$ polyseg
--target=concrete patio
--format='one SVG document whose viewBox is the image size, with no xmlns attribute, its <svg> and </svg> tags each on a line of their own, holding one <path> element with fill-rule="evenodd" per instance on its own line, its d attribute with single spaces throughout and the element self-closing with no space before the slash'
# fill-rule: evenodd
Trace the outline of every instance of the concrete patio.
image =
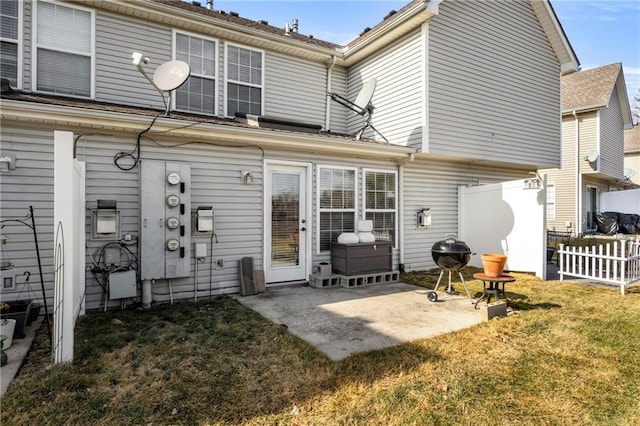
<svg viewBox="0 0 640 426">
<path fill-rule="evenodd" d="M 486 305 L 482 302 L 476 310 L 466 295 L 449 295 L 439 291 L 437 302 L 429 302 L 427 298 L 428 289 L 403 283 L 387 283 L 356 288 L 341 288 L 317 289 L 307 286 L 293 286 L 268 289 L 266 293 L 238 298 L 240 302 L 275 323 L 286 325 L 291 333 L 310 343 L 333 360 L 340 360 L 356 353 L 390 347 L 470 327 L 481 322 L 486 315 L 481 308 Z"/>
</svg>

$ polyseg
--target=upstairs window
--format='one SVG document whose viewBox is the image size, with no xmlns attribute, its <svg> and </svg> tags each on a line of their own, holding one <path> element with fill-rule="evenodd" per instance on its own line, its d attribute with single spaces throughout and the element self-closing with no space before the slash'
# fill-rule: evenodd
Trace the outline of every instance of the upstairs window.
<svg viewBox="0 0 640 426">
<path fill-rule="evenodd" d="M 319 252 L 330 251 L 332 241 L 336 242 L 339 235 L 344 232 L 354 232 L 354 226 L 356 210 L 356 173 L 355 169 L 320 167 L 318 172 L 319 178 L 318 192 L 319 202 Z"/>
<path fill-rule="evenodd" d="M 397 201 L 397 181 L 395 172 L 375 171 L 367 170 L 365 174 L 365 219 L 373 221 L 373 232 L 377 240 L 383 240 L 390 241 L 395 247 L 396 233 Z"/>
<path fill-rule="evenodd" d="M 226 116 L 233 116 L 236 112 L 240 112 L 258 115 L 262 115 L 263 104 L 264 54 L 262 51 L 250 49 L 231 44 L 227 44 L 225 57 L 226 63 Z"/>
<path fill-rule="evenodd" d="M 39 0 L 36 7 L 35 20 L 36 35 L 34 44 L 35 60 L 35 90 L 45 92 L 83 97 L 93 97 L 93 79 L 94 57 L 93 53 L 94 37 L 94 12 L 89 10 Z"/>
<path fill-rule="evenodd" d="M 189 79 L 175 91 L 175 108 L 179 110 L 212 115 L 216 115 L 216 99 L 217 41 L 182 33 L 174 33 L 175 59 L 183 61 L 190 65 L 191 71 Z"/>
<path fill-rule="evenodd" d="M 0 77 L 9 80 L 10 86 L 14 88 L 21 88 L 21 83 L 20 79 L 21 57 L 20 52 L 21 16 L 22 2 L 18 0 L 0 0 Z"/>
</svg>

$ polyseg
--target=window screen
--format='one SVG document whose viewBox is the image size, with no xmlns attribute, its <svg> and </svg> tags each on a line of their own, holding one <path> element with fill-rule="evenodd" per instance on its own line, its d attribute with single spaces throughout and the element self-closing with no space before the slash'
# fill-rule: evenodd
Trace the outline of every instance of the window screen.
<svg viewBox="0 0 640 426">
<path fill-rule="evenodd" d="M 9 80 L 10 86 L 14 87 L 18 87 L 18 31 L 19 7 L 18 0 L 0 0 L 0 59 L 0 77 Z"/>
<path fill-rule="evenodd" d="M 251 50 L 237 46 L 229 45 L 227 47 L 226 65 L 227 73 L 226 77 L 227 81 L 227 115 L 234 115 L 235 112 L 241 112 L 259 115 L 262 114 L 262 97 L 263 83 L 262 79 L 263 67 L 263 56 L 262 52 Z"/>
<path fill-rule="evenodd" d="M 396 178 L 395 173 L 389 172 L 367 171 L 365 174 L 365 219 L 373 221 L 373 232 L 377 240 L 383 240 L 395 243 L 396 233 Z"/>
<path fill-rule="evenodd" d="M 37 90 L 42 91 L 87 97 L 91 97 L 92 63 L 92 16 L 91 12 L 51 3 L 41 1 L 37 2 L 37 73 Z"/>
<path fill-rule="evenodd" d="M 349 169 L 325 168 L 319 168 L 319 209 L 320 213 L 319 228 L 320 251 L 325 251 L 330 250 L 331 243 L 336 241 L 338 236 L 344 232 L 354 232 L 356 187 L 355 170 Z"/>
<path fill-rule="evenodd" d="M 216 45 L 215 41 L 184 34 L 177 33 L 175 41 L 175 58 L 188 63 L 191 69 L 191 74 L 188 80 L 175 91 L 176 109 L 192 112 L 215 115 L 216 69 Z"/>
</svg>

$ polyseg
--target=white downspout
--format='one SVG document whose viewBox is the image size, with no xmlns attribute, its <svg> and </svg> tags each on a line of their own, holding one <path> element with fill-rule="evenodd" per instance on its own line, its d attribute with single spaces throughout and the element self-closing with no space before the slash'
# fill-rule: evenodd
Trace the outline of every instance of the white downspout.
<svg viewBox="0 0 640 426">
<path fill-rule="evenodd" d="M 332 55 L 331 59 L 331 63 L 329 65 L 327 69 L 327 73 L 326 92 L 327 94 L 331 93 L 332 89 L 332 71 L 335 65 L 337 60 L 336 55 Z M 330 120 L 331 104 L 331 100 L 329 96 L 326 96 L 325 121 L 324 129 L 326 131 L 330 130 Z"/>
<path fill-rule="evenodd" d="M 404 198 L 404 175 L 405 165 L 411 162 L 415 159 L 415 153 L 410 153 L 405 160 L 398 164 L 398 242 L 399 256 L 398 261 L 400 266 L 405 263 L 405 250 L 404 227 L 405 223 L 404 218 L 405 209 Z"/>
<path fill-rule="evenodd" d="M 582 225 L 580 220 L 581 216 L 582 204 L 582 198 L 580 166 L 580 145 L 579 141 L 580 139 L 579 120 L 575 109 L 572 114 L 575 120 L 575 124 L 576 142 L 575 147 L 576 151 L 575 155 L 576 163 L 575 165 L 576 169 L 576 189 L 577 195 L 576 200 L 575 227 L 576 237 L 581 233 Z"/>
</svg>

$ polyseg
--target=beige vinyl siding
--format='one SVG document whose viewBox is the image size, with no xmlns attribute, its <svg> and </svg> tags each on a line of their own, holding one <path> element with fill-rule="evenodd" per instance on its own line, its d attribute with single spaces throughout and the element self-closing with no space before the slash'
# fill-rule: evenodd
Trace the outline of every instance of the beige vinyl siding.
<svg viewBox="0 0 640 426">
<path fill-rule="evenodd" d="M 633 154 L 626 154 L 624 158 L 624 167 L 627 169 L 631 169 L 636 173 L 629 180 L 637 185 L 640 185 L 640 153 L 635 153 Z"/>
<path fill-rule="evenodd" d="M 617 179 L 623 179 L 624 159 L 624 125 L 620 109 L 620 104 L 617 90 L 614 90 L 608 106 L 600 111 L 600 150 L 601 154 L 600 167 L 600 172 Z"/>
<path fill-rule="evenodd" d="M 524 0 L 483 2 L 450 0 L 440 4 L 440 14 L 429 21 L 428 48 L 429 103 L 428 108 L 428 152 L 484 160 L 492 160 L 539 167 L 556 167 L 560 152 L 560 65 L 528 1 Z"/>
<path fill-rule="evenodd" d="M 172 59 L 172 37 L 171 28 L 163 27 L 144 21 L 125 16 L 102 12 L 98 12 L 96 18 L 96 100 L 100 101 L 160 109 L 164 108 L 161 96 L 132 63 L 131 54 L 135 51 L 139 52 L 150 59 L 149 64 L 143 66 L 151 78 L 155 69 L 162 63 Z"/>
<path fill-rule="evenodd" d="M 431 257 L 431 248 L 434 243 L 445 238 L 446 234 L 451 233 L 458 234 L 458 186 L 494 183 L 522 178 L 527 174 L 521 170 L 499 168 L 462 163 L 427 160 L 417 160 L 404 167 L 403 179 L 404 183 L 404 211 L 402 212 L 404 221 L 404 262 L 406 270 L 416 270 L 436 267 Z M 432 224 L 427 230 L 417 230 L 416 225 L 416 211 L 429 207 L 432 215 Z"/>
<path fill-rule="evenodd" d="M 323 64 L 319 64 L 266 51 L 265 70 L 265 114 L 324 126 L 326 98 L 327 67 Z"/>
<path fill-rule="evenodd" d="M 597 170 L 597 166 L 601 160 L 601 153 L 599 145 L 598 125 L 599 115 L 598 111 L 592 111 L 585 113 L 579 113 L 580 128 L 579 153 L 578 159 L 579 163 L 579 169 L 581 174 L 591 173 Z M 594 149 L 600 154 L 600 158 L 593 165 L 584 159 L 587 153 Z"/>
<path fill-rule="evenodd" d="M 2 153 L 16 155 L 16 169 L 1 175 L 0 182 L 0 216 L 3 220 L 12 219 L 20 219 L 31 225 L 31 219 L 25 219 L 29 212 L 29 206 L 33 206 L 42 266 L 43 279 L 50 313 L 53 305 L 53 250 L 54 242 L 53 231 L 54 199 L 53 176 L 53 129 L 30 131 L 2 123 Z M 14 268 L 2 272 L 2 277 L 12 277 L 16 286 L 14 290 L 5 290 L 0 287 L 1 300 L 11 300 L 19 298 L 29 298 L 42 300 L 35 244 L 32 230 L 26 226 L 15 222 L 8 222 L 0 232 L 8 238 L 7 244 L 3 247 L 14 264 Z M 25 284 L 25 272 L 31 273 L 29 283 Z"/>
<path fill-rule="evenodd" d="M 363 83 L 373 77 L 377 78 L 377 87 L 372 101 L 375 108 L 372 123 L 391 143 L 408 146 L 420 147 L 422 130 L 424 105 L 423 80 L 423 40 L 421 30 L 416 30 L 373 56 L 349 69 L 348 77 L 349 99 L 355 99 Z M 348 114 L 348 126 L 350 132 L 356 132 L 362 126 L 363 118 L 354 114 Z M 379 140 L 383 139 L 369 128 L 363 136 Z"/>
<path fill-rule="evenodd" d="M 576 216 L 576 205 L 577 199 L 576 178 L 576 122 L 574 117 L 570 116 L 564 116 L 562 122 L 562 157 L 561 168 L 547 169 L 541 169 L 538 173 L 547 175 L 547 183 L 552 184 L 556 186 L 556 215 L 555 220 L 547 220 L 547 230 L 566 231 L 566 222 L 572 222 L 575 226 Z"/>
</svg>

